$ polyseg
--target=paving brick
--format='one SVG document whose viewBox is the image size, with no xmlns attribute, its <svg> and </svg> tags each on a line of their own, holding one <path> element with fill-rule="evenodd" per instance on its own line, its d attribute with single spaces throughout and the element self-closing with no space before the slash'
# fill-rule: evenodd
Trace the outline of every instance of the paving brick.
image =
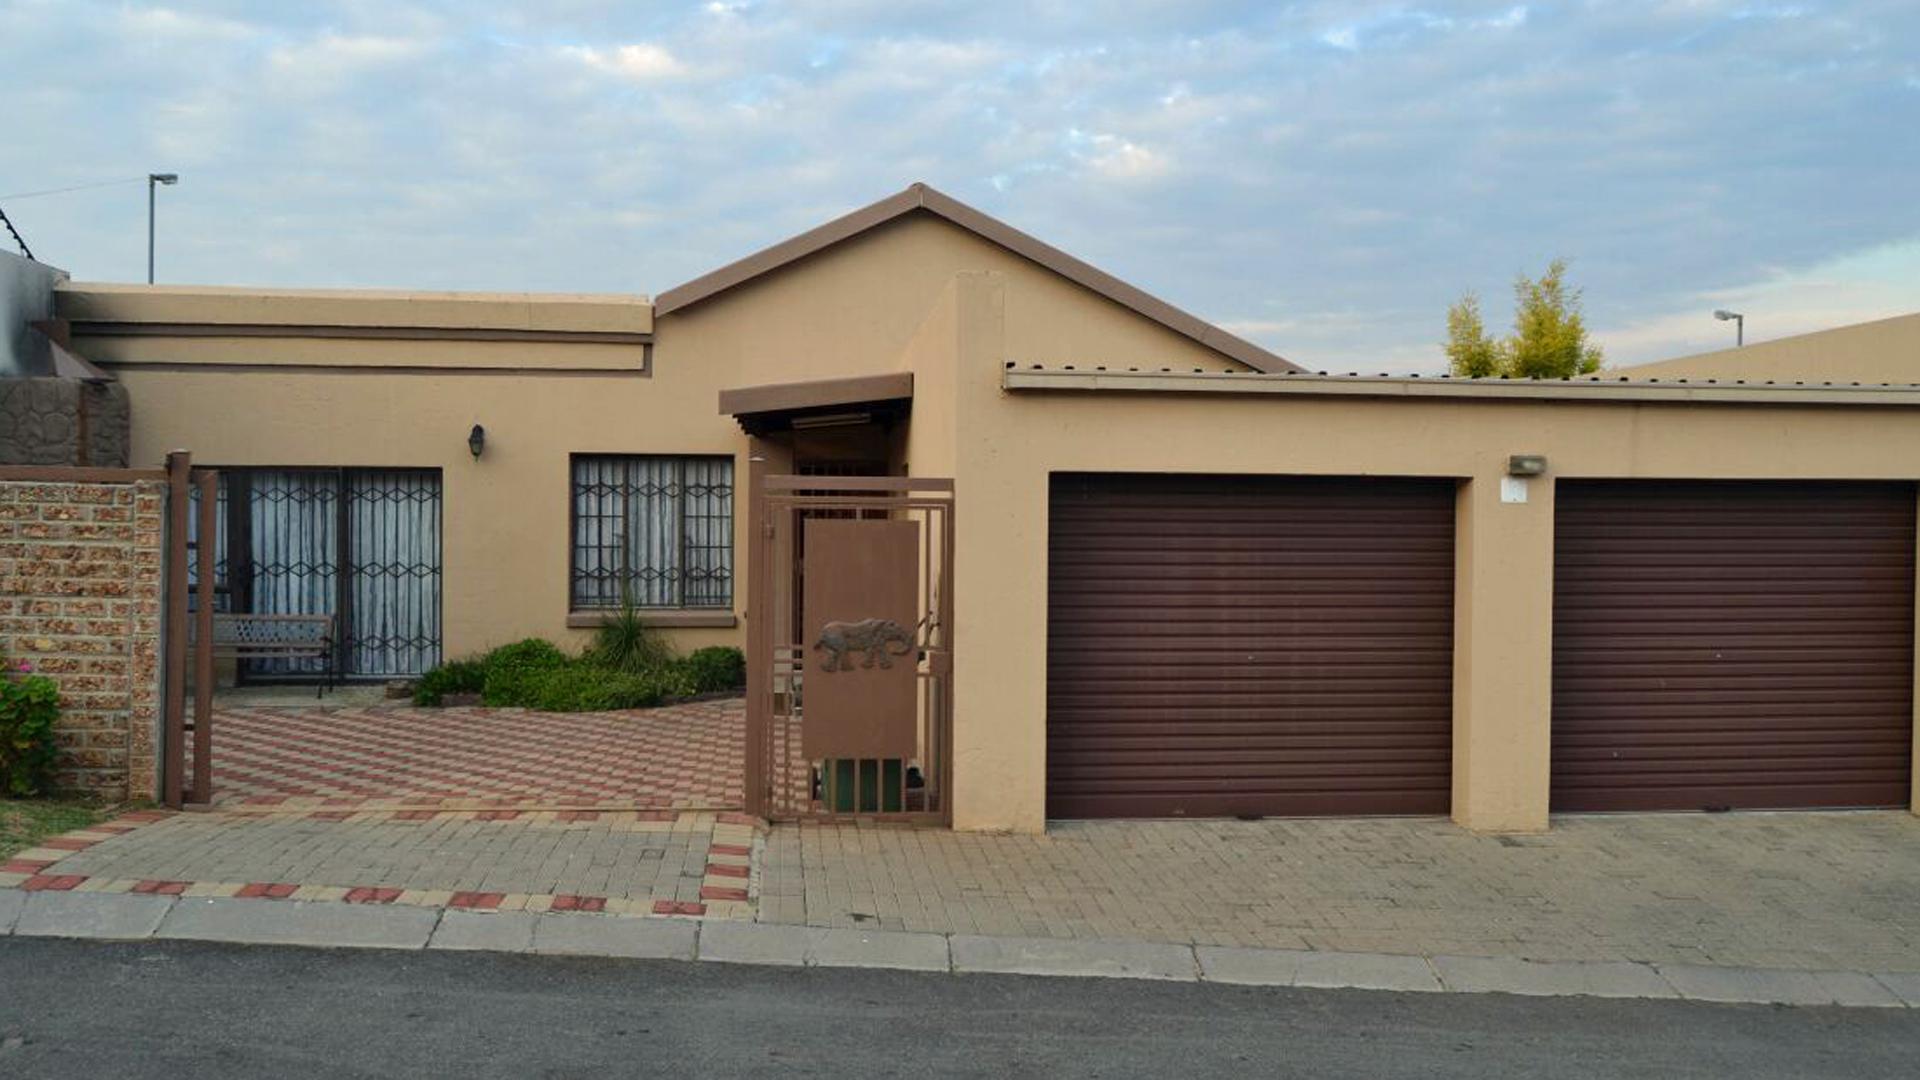
<svg viewBox="0 0 1920 1080">
<path fill-rule="evenodd" d="M 519 710 L 449 707 L 265 705 L 221 706 L 216 713 L 215 788 L 224 807 L 308 807 L 316 820 L 350 820 L 369 809 L 412 816 L 429 809 L 467 807 L 484 820 L 511 821 L 543 807 L 581 812 L 739 806 L 743 798 L 744 705 L 738 698 L 619 712 L 541 715 L 534 724 Z"/>
<path fill-rule="evenodd" d="M 59 892 L 29 893 L 12 930 L 15 935 L 133 940 L 152 936 L 175 902 L 172 897 L 144 895 Z"/>
<path fill-rule="evenodd" d="M 808 963 L 814 966 L 880 968 L 925 971 L 946 971 L 951 963 L 948 939 L 944 936 L 935 934 L 825 928 L 808 928 Z"/>
<path fill-rule="evenodd" d="M 1914 1008 L 1920 1008 L 1920 973 L 1880 973 L 1875 976 L 1876 980 L 1908 1006 Z"/>
<path fill-rule="evenodd" d="M 748 922 L 711 921 L 702 925 L 699 937 L 699 958 L 706 961 L 781 966 L 800 966 L 807 962 L 811 941 L 810 927 L 768 925 Z"/>
<path fill-rule="evenodd" d="M 533 952 L 541 953 L 636 958 L 690 960 L 695 958 L 697 923 L 690 920 L 616 917 L 602 915 L 546 914 L 535 921 Z"/>
<path fill-rule="evenodd" d="M 159 926 L 156 937 L 283 945 L 375 947 L 411 949 L 425 946 L 439 918 L 439 911 L 407 907 L 315 902 L 212 898 L 179 900 Z"/>
<path fill-rule="evenodd" d="M 1801 969 L 1920 967 L 1920 936 L 1888 934 L 1888 926 L 1920 925 L 1920 820 L 1902 811 L 1848 814 L 1628 815 L 1556 818 L 1551 832 L 1515 838 L 1477 835 L 1440 819 L 1053 822 L 1045 836 L 986 836 L 868 824 L 781 824 L 764 841 L 758 902 L 762 921 L 855 928 L 871 923 L 856 916 L 883 914 L 916 931 L 1099 938 L 1322 951 L 1507 956 L 1536 960 L 1730 964 Z"/>
<path fill-rule="evenodd" d="M 502 911 L 480 912 L 447 909 L 443 914 L 428 943 L 428 947 L 434 949 L 524 952 L 532 949 L 535 922 L 540 916 L 522 911 Z"/>
<path fill-rule="evenodd" d="M 1041 938 L 988 937 L 971 935 L 954 935 L 950 941 L 952 967 L 954 971 L 1038 975 L 1095 976 L 1194 981 L 1198 976 L 1192 949 L 1182 946 L 1141 942 L 1088 941 Z"/>
<path fill-rule="evenodd" d="M 29 894 L 10 888 L 0 890 L 0 934 L 10 933 Z"/>
<path fill-rule="evenodd" d="M 1570 995 L 1633 998 L 1669 998 L 1679 996 L 1677 991 L 1650 966 L 1621 961 L 1601 962 L 1568 961 L 1542 962 L 1509 957 L 1434 956 L 1430 961 L 1447 989 L 1468 992 L 1496 992 L 1523 995 L 1562 996 Z"/>
<path fill-rule="evenodd" d="M 1845 972 L 1794 971 L 1695 965 L 1661 965 L 1658 972 L 1686 999 L 1720 1002 L 1799 1005 L 1845 1005 L 1899 1007 L 1905 1004 L 1891 989 L 1869 976 Z"/>
</svg>

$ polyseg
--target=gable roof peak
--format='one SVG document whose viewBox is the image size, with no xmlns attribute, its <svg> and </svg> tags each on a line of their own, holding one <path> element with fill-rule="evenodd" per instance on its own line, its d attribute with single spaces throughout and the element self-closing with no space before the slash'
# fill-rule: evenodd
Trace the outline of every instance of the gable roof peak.
<svg viewBox="0 0 1920 1080">
<path fill-rule="evenodd" d="M 664 316 L 791 264 L 913 212 L 927 212 L 1034 263 L 1210 349 L 1260 372 L 1297 371 L 1302 369 L 1274 353 L 1203 320 L 948 195 L 919 180 L 899 192 L 657 295 L 654 310 L 656 317 Z"/>
</svg>

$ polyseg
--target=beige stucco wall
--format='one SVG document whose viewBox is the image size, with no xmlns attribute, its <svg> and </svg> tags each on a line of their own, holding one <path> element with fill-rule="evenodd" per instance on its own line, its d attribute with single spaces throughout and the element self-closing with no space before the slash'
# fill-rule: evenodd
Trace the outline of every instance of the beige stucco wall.
<svg viewBox="0 0 1920 1080">
<path fill-rule="evenodd" d="M 953 468 L 952 364 L 941 351 L 952 337 L 954 274 L 967 269 L 994 269 L 1022 295 L 996 333 L 1021 356 L 1056 363 L 1097 356 L 1142 365 L 1225 370 L 1240 365 L 942 220 L 921 214 L 890 223 L 797 264 L 656 320 L 645 298 L 223 289 L 73 284 L 59 294 L 62 316 L 91 323 L 75 343 L 82 355 L 110 365 L 131 391 L 134 462 L 154 464 L 170 449 L 187 448 L 199 464 L 438 467 L 444 482 L 443 614 L 445 655 L 457 656 L 532 634 L 583 645 L 589 631 L 567 629 L 569 455 L 577 453 L 727 454 L 736 456 L 736 568 L 745 567 L 746 437 L 716 406 L 722 388 L 906 370 L 920 379 L 907 454 L 916 475 L 947 475 Z M 445 339 L 221 335 L 222 324 L 449 330 Z M 744 626 L 665 630 L 680 648 L 744 641 Z M 112 332 L 116 323 L 203 324 L 191 337 Z M 642 333 L 653 332 L 651 371 L 641 344 L 550 337 Z M 540 331 L 543 340 L 472 340 L 472 331 Z M 486 454 L 473 461 L 464 441 L 476 422 L 487 428 Z M 746 611 L 744 573 L 735 584 L 735 611 Z"/>
<path fill-rule="evenodd" d="M 1010 286 L 992 275 L 967 275 L 958 282 L 958 433 L 956 562 L 963 576 L 956 594 L 956 822 L 961 828 L 1033 831 L 1044 827 L 1047 484 L 1052 471 L 1224 472 L 1449 477 L 1459 479 L 1455 667 L 1455 819 L 1473 828 L 1533 831 L 1546 827 L 1550 729 L 1553 484 L 1561 477 L 1900 479 L 1920 478 L 1920 424 L 1912 411 L 1898 408 L 1668 405 L 1331 398 L 1289 395 L 1254 396 L 1003 392 L 995 329 L 1007 315 Z M 1526 504 L 1502 503 L 1499 490 L 1507 456 L 1515 452 L 1547 454 L 1550 474 L 1530 482 Z"/>
<path fill-rule="evenodd" d="M 1920 314 L 1911 314 L 1726 349 L 1624 368 L 1612 373 L 1636 378 L 1745 380 L 1750 381 L 1822 381 L 1909 384 L 1920 383 Z"/>
</svg>

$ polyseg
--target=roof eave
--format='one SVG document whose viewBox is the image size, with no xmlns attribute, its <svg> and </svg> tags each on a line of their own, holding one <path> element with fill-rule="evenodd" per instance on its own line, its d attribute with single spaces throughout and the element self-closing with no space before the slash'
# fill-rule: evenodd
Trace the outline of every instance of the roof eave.
<svg viewBox="0 0 1920 1080">
<path fill-rule="evenodd" d="M 1012 392 L 1072 392 L 1364 398 L 1398 400 L 1469 400 L 1514 402 L 1645 403 L 1724 405 L 1782 405 L 1920 407 L 1920 386 L 1654 382 L 1578 380 L 1491 380 L 1384 376 L 1268 375 L 1193 371 L 1019 367 L 1011 364 L 1002 373 L 1002 389 Z"/>
</svg>

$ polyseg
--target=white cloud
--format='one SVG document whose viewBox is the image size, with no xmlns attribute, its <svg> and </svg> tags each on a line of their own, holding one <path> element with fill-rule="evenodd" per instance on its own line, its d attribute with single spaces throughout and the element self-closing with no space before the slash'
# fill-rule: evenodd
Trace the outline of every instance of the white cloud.
<svg viewBox="0 0 1920 1080">
<path fill-rule="evenodd" d="M 1068 132 L 1068 142 L 1076 147 L 1075 153 L 1093 173 L 1103 178 L 1117 180 L 1140 180 L 1164 176 L 1172 169 L 1172 161 L 1167 155 L 1112 133 L 1087 134 L 1076 130 Z"/>
<path fill-rule="evenodd" d="M 1726 308 L 1745 314 L 1746 341 L 1757 342 L 1920 311 L 1920 236 L 1796 270 L 1778 270 L 1752 283 L 1696 293 L 1688 304 L 1631 320 L 1623 325 L 1594 333 L 1597 341 L 1607 348 L 1610 365 L 1623 366 L 1724 348 L 1734 343 L 1730 324 L 1713 319 L 1712 310 Z"/>
<path fill-rule="evenodd" d="M 164 167 L 184 177 L 162 196 L 162 272 L 182 281 L 654 292 L 922 178 L 1191 311 L 1238 317 L 1244 334 L 1318 369 L 1436 368 L 1447 304 L 1468 288 L 1502 301 L 1512 277 L 1564 254 L 1611 349 L 1622 358 L 1717 344 L 1728 330 L 1701 313 L 1746 304 L 1755 335 L 1874 314 L 1920 294 L 1920 267 L 1816 281 L 1837 259 L 1920 233 L 1920 141 L 1888 136 L 1920 127 L 1920 79 L 1906 43 L 1920 39 L 1920 5 L 1883 0 L 1724 0 L 1517 6 L 1515 0 L 1268 4 L 1239 0 L 1031 5 L 1019 17 L 933 0 L 721 0 L 678 7 L 599 0 L 316 0 L 311 4 L 114 0 L 0 4 L 0 114 L 8 117 L 10 188 L 39 189 Z M 144 267 L 144 199 L 110 188 L 9 205 L 37 252 L 88 277 L 136 277 Z M 1736 19 L 1742 8 L 1784 11 L 1798 17 Z"/>
<path fill-rule="evenodd" d="M 590 68 L 635 82 L 647 82 L 677 77 L 687 73 L 687 67 L 664 46 L 642 42 L 603 48 L 583 46 L 569 46 L 562 49 L 563 54 L 577 60 Z"/>
</svg>

